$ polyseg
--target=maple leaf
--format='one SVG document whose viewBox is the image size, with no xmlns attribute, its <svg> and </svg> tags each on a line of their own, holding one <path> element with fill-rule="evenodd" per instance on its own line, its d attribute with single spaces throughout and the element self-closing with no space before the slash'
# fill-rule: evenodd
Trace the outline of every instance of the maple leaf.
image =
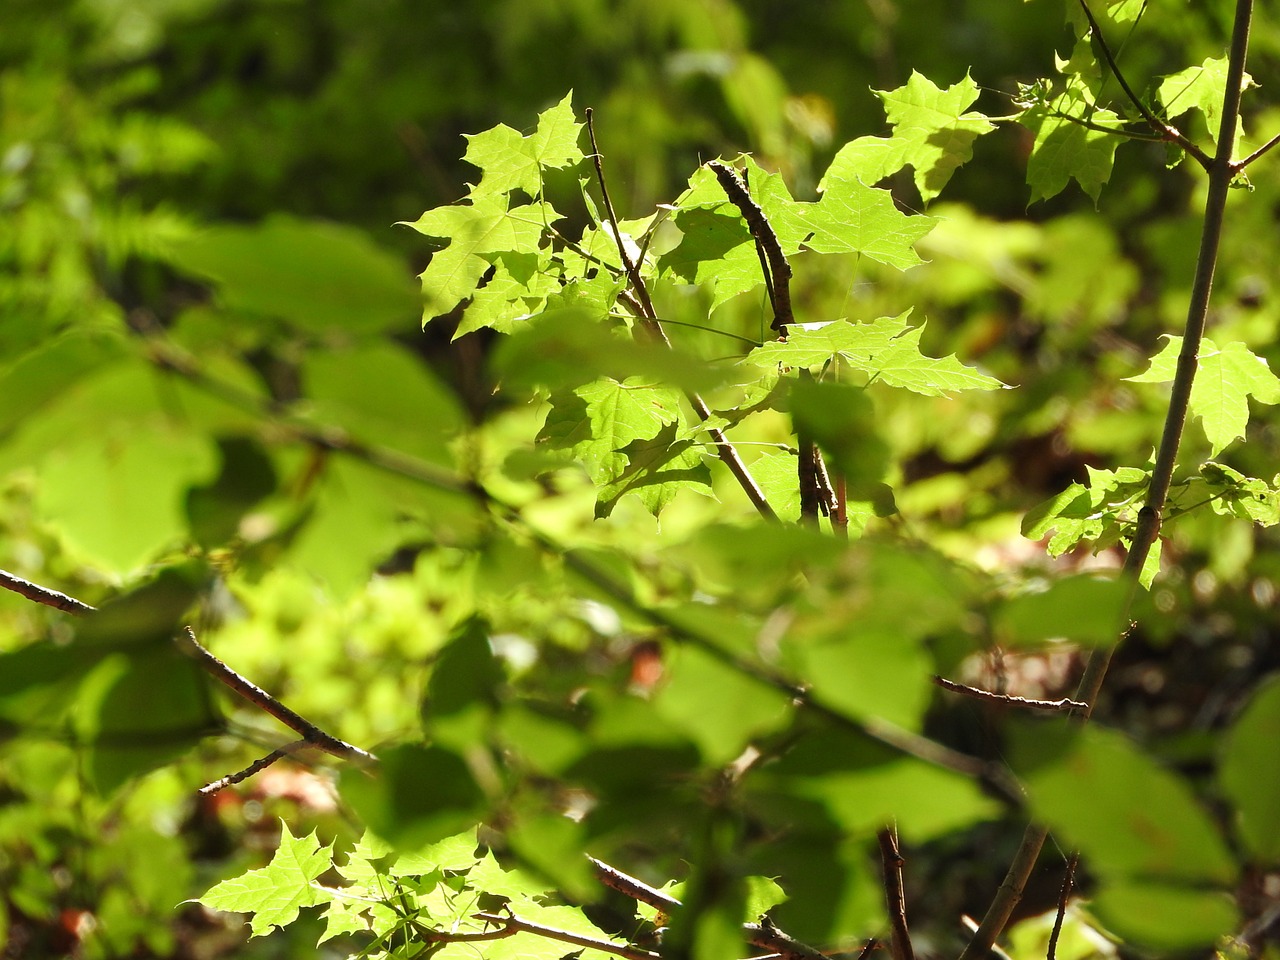
<svg viewBox="0 0 1280 960">
<path fill-rule="evenodd" d="M 448 245 L 435 253 L 420 277 L 425 302 L 423 322 L 448 312 L 463 299 L 471 295 L 491 265 L 493 255 L 511 253 L 536 255 L 546 227 L 562 218 L 550 205 L 542 202 L 509 207 L 509 198 L 503 194 L 474 197 L 472 203 L 447 205 L 426 211 L 416 222 L 404 223 L 426 236 L 448 240 Z"/>
<path fill-rule="evenodd" d="M 634 377 L 621 382 L 610 378 L 602 378 L 569 391 L 553 394 L 550 409 L 538 439 L 566 452 L 582 464 L 595 484 L 603 488 L 616 482 L 626 474 L 628 463 L 627 448 L 637 441 L 652 441 L 665 425 L 675 423 L 679 416 L 680 393 L 669 386 L 654 386 Z"/>
<path fill-rule="evenodd" d="M 1075 179 L 1096 204 L 1102 187 L 1109 179 L 1120 137 L 1109 132 L 1122 126 L 1121 118 L 1111 111 L 1097 107 L 1085 78 L 1076 73 L 1067 79 L 1064 90 L 1057 96 L 1032 102 L 1018 120 L 1036 135 L 1028 165 L 1027 178 L 1034 200 L 1049 199 L 1062 191 L 1071 179 Z"/>
<path fill-rule="evenodd" d="M 473 198 L 519 189 L 534 197 L 542 193 L 542 172 L 544 168 L 562 168 L 572 166 L 585 158 L 577 144 L 582 127 L 574 118 L 571 91 L 555 106 L 540 114 L 535 132 L 527 137 L 503 123 L 480 134 L 466 136 L 468 144 L 464 159 L 484 171 L 481 182 L 470 191 Z"/>
<path fill-rule="evenodd" d="M 1280 404 L 1280 380 L 1270 369 L 1266 361 L 1254 354 L 1242 342 L 1232 342 L 1220 348 L 1209 338 L 1201 340 L 1198 368 L 1190 396 L 1190 412 L 1199 419 L 1211 447 L 1211 456 L 1215 456 L 1233 441 L 1244 436 L 1249 419 L 1249 396 L 1264 404 Z M 1142 374 L 1128 378 L 1131 382 L 1168 382 L 1174 379 L 1183 337 L 1167 336 L 1165 345 Z"/>
<path fill-rule="evenodd" d="M 624 494 L 636 495 L 655 517 L 673 500 L 680 489 L 692 489 L 710 495 L 711 476 L 701 446 L 690 437 L 677 438 L 677 424 L 672 422 L 663 426 L 653 438 L 635 440 L 620 451 L 627 457 L 627 466 L 618 476 L 600 490 L 596 511 L 596 518 L 608 516 L 616 503 Z"/>
<path fill-rule="evenodd" d="M 1190 67 L 1164 78 L 1157 91 L 1157 97 L 1164 106 L 1169 119 L 1176 118 L 1194 109 L 1199 109 L 1205 118 L 1209 140 L 1216 145 L 1221 121 L 1221 113 L 1227 76 L 1228 62 L 1226 58 L 1206 58 L 1201 65 Z M 1242 91 L 1257 86 L 1247 72 L 1243 77 Z M 1243 136 L 1243 124 L 1238 121 L 1237 136 Z"/>
<path fill-rule="evenodd" d="M 913 166 L 916 185 L 925 203 L 938 195 L 958 167 L 972 158 L 972 145 L 976 138 L 997 128 L 983 114 L 963 112 L 979 97 L 979 87 L 968 75 L 960 82 L 944 90 L 914 70 L 907 84 L 892 91 L 876 91 L 885 105 L 887 119 L 895 131 L 892 138 L 863 137 L 848 144 L 833 159 L 826 176 L 838 179 L 855 179 L 871 186 L 907 165 Z M 825 178 L 819 189 L 825 189 Z"/>
<path fill-rule="evenodd" d="M 943 396 L 954 391 L 969 389 L 992 390 L 1005 386 L 1000 381 L 961 364 L 953 355 L 943 358 L 930 358 L 921 352 L 918 345 L 925 326 L 911 327 L 907 325 L 908 311 L 897 317 L 887 317 L 857 324 L 846 320 L 792 326 L 787 341 L 773 341 L 751 351 L 745 361 L 759 365 L 781 365 L 807 368 L 817 366 L 836 358 L 846 365 L 886 384 L 928 396 Z"/>
<path fill-rule="evenodd" d="M 253 936 L 265 935 L 275 926 L 286 926 L 297 918 L 300 908 L 325 903 L 332 899 L 332 894 L 314 882 L 332 866 L 332 844 L 321 847 L 314 831 L 309 836 L 294 838 L 283 821 L 280 843 L 269 865 L 217 884 L 197 901 L 216 910 L 252 913 L 251 928 Z"/>
</svg>

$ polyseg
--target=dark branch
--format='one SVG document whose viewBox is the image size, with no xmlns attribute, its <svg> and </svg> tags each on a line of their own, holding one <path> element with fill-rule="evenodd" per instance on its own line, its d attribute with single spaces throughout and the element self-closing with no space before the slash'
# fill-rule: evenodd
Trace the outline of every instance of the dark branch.
<svg viewBox="0 0 1280 960">
<path fill-rule="evenodd" d="M 775 232 L 760 207 L 751 197 L 745 185 L 735 171 L 719 161 L 710 161 L 707 166 L 712 170 L 728 197 L 740 211 L 753 237 L 762 250 L 769 267 L 764 279 L 771 290 L 771 303 L 774 314 L 772 328 L 776 330 L 794 322 L 790 293 L 791 268 Z"/>
<path fill-rule="evenodd" d="M 95 608 L 63 593 L 36 584 L 3 570 L 0 570 L 0 585 L 9 590 L 37 603 L 48 606 L 73 615 L 80 616 L 94 612 Z"/>
<path fill-rule="evenodd" d="M 1067 862 L 1062 885 L 1060 891 L 1055 919 L 1047 947 L 1047 960 L 1056 960 L 1056 951 L 1063 923 L 1068 900 L 1073 886 L 1074 875 L 1079 859 L 1079 853 L 1073 853 Z"/>
<path fill-rule="evenodd" d="M 902 873 L 904 862 L 898 847 L 895 828 L 887 827 L 878 831 L 877 837 L 881 855 L 883 881 L 887 910 L 891 928 L 890 947 L 894 960 L 914 960 L 914 953 L 907 923 Z"/>
<path fill-rule="evenodd" d="M 199 789 L 198 794 L 207 796 L 216 793 L 229 786 L 242 782 L 257 773 L 278 761 L 310 745 L 308 740 L 298 740 L 280 747 L 241 770 L 209 783 Z"/>
<path fill-rule="evenodd" d="M 199 643 L 189 625 L 179 637 L 179 647 L 199 661 L 206 671 L 242 697 L 296 732 L 309 744 L 340 758 L 366 765 L 377 764 L 377 758 L 364 750 L 332 736 L 287 707 L 278 700 L 233 670 Z"/>
</svg>

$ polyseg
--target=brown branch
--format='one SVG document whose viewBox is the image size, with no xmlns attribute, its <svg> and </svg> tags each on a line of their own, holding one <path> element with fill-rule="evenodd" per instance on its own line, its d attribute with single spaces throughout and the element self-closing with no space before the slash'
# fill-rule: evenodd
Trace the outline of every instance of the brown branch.
<svg viewBox="0 0 1280 960">
<path fill-rule="evenodd" d="M 296 732 L 309 744 L 340 758 L 366 765 L 377 764 L 377 758 L 370 753 L 334 737 L 290 709 L 256 685 L 233 670 L 199 643 L 192 628 L 188 625 L 180 636 L 179 647 L 199 661 L 206 671 L 242 697 Z"/>
<path fill-rule="evenodd" d="M 1234 172 L 1239 172 L 1257 160 L 1278 145 L 1280 145 L 1280 135 L 1277 135 L 1268 141 L 1263 145 L 1241 160 L 1232 163 L 1232 168 Z"/>
<path fill-rule="evenodd" d="M 63 593 L 39 585 L 0 569 L 0 586 L 35 602 L 73 615 L 80 616 L 94 612 L 95 608 Z"/>
<path fill-rule="evenodd" d="M 309 741 L 303 739 L 287 744 L 260 758 L 241 770 L 209 783 L 199 789 L 198 794 L 206 796 L 216 793 L 225 788 L 241 782 L 287 756 L 310 745 Z"/>
<path fill-rule="evenodd" d="M 660 890 L 624 873 L 596 858 L 588 857 L 599 880 L 605 885 L 635 900 L 668 914 L 681 906 L 681 901 Z"/>
<path fill-rule="evenodd" d="M 991 692 L 949 680 L 936 675 L 932 678 L 933 683 L 949 691 L 983 701 L 1037 709 L 1065 712 L 1087 709 L 1087 703 L 1063 697 L 1057 700 L 1044 700 Z"/>
<path fill-rule="evenodd" d="M 771 326 L 775 331 L 795 322 L 790 295 L 791 268 L 775 232 L 759 205 L 753 200 L 746 186 L 736 172 L 720 161 L 710 161 L 707 165 L 713 172 L 728 197 L 740 211 L 753 237 L 763 251 L 770 267 L 765 280 L 772 288 L 771 300 L 774 316 Z"/>
<path fill-rule="evenodd" d="M 881 855 L 883 880 L 887 910 L 891 928 L 890 948 L 894 960 L 915 960 L 906 917 L 902 870 L 904 862 L 898 846 L 895 827 L 884 827 L 876 833 Z"/>
<path fill-rule="evenodd" d="M 525 920 L 513 914 L 504 915 L 484 912 L 472 915 L 477 919 L 497 924 L 513 932 L 525 932 L 581 947 L 599 950 L 632 960 L 662 960 L 661 955 L 627 944 L 620 944 L 551 927 Z"/>
<path fill-rule="evenodd" d="M 881 945 L 879 939 L 875 937 L 871 937 L 866 942 L 857 956 L 856 960 L 865 960 L 875 950 Z"/>
<path fill-rule="evenodd" d="M 1047 960 L 1056 960 L 1056 951 L 1063 923 L 1068 900 L 1073 887 L 1074 875 L 1079 859 L 1079 853 L 1073 853 L 1068 859 L 1058 900 L 1056 916 L 1047 947 Z"/>
<path fill-rule="evenodd" d="M 1136 94 L 1125 78 L 1102 32 L 1100 25 L 1094 16 L 1086 0 L 1079 1 L 1105 60 L 1129 100 L 1138 110 L 1143 118 L 1162 139 L 1172 141 L 1193 157 L 1207 171 L 1212 166 L 1213 160 L 1176 128 L 1160 120 Z"/>
</svg>

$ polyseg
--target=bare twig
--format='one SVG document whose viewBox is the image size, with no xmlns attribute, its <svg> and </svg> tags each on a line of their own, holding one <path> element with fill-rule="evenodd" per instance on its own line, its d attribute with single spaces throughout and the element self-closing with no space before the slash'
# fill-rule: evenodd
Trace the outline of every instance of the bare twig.
<svg viewBox="0 0 1280 960">
<path fill-rule="evenodd" d="M 523 919 L 513 914 L 499 914 L 482 912 L 472 915 L 477 919 L 496 924 L 507 930 L 514 932 L 525 932 L 584 948 L 595 949 L 632 960 L 663 960 L 659 954 L 627 944 L 620 944 L 547 926 Z M 447 941 L 449 936 L 439 938 Z"/>
<path fill-rule="evenodd" d="M 1079 859 L 1079 853 L 1073 853 L 1068 859 L 1058 900 L 1054 924 L 1050 936 L 1047 948 L 1046 960 L 1056 960 L 1056 951 L 1064 919 L 1067 904 L 1073 887 L 1074 875 Z"/>
<path fill-rule="evenodd" d="M 73 615 L 79 616 L 94 612 L 95 608 L 63 593 L 38 585 L 6 571 L 0 569 L 0 586 L 5 588 L 37 603 L 48 606 Z"/>
<path fill-rule="evenodd" d="M 914 960 L 914 952 L 907 923 L 902 872 L 904 861 L 899 850 L 895 827 L 885 827 L 878 831 L 877 837 L 881 855 L 883 884 L 891 930 L 890 947 L 894 960 Z"/>
<path fill-rule="evenodd" d="M 1232 168 L 1234 172 L 1239 172 L 1280 144 L 1280 135 L 1277 135 L 1247 156 L 1241 160 L 1232 162 Z"/>
<path fill-rule="evenodd" d="M 681 906 L 681 902 L 668 894 L 641 881 L 593 857 L 588 857 L 599 880 L 606 886 L 618 891 L 631 898 L 665 913 L 670 913 Z"/>
<path fill-rule="evenodd" d="M 933 676 L 933 682 L 944 689 L 976 699 L 984 701 L 1029 708 L 1056 711 L 1085 710 L 1088 704 L 1073 699 L 1063 698 L 1056 700 L 1044 700 L 991 692 L 949 680 L 940 676 Z"/>
<path fill-rule="evenodd" d="M 875 950 L 881 945 L 879 939 L 875 937 L 871 937 L 866 942 L 856 958 L 856 960 L 865 960 Z"/>
<path fill-rule="evenodd" d="M 283 758 L 311 745 L 306 739 L 292 742 L 281 747 L 260 758 L 241 770 L 211 782 L 200 788 L 197 792 L 201 795 L 211 795 L 229 786 L 240 783 Z"/>
<path fill-rule="evenodd" d="M 1103 34 L 1100 26 L 1086 0 L 1079 1 L 1105 60 L 1129 100 L 1138 110 L 1143 118 L 1162 139 L 1174 142 L 1195 159 L 1205 170 L 1209 170 L 1214 161 L 1175 127 L 1160 120 L 1136 94 L 1125 78 Z"/>
<path fill-rule="evenodd" d="M 366 765 L 377 764 L 377 758 L 370 753 L 332 736 L 287 707 L 278 700 L 233 670 L 199 643 L 192 628 L 188 626 L 180 636 L 179 647 L 199 661 L 206 671 L 242 697 L 296 732 L 309 744 L 340 758 Z"/>
</svg>

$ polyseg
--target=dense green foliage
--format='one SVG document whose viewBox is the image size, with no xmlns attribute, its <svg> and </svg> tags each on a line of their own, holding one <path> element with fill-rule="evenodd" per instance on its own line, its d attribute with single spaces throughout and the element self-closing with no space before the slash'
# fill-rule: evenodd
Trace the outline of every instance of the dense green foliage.
<svg viewBox="0 0 1280 960">
<path fill-rule="evenodd" d="M 879 2 L 822 10 L 723 0 L 343 4 L 331 2 L 12 3 L 0 38 L 0 567 L 102 608 L 79 619 L 7 592 L 0 599 L 0 930 L 13 956 L 315 956 L 471 956 L 600 957 L 629 948 L 703 960 L 744 956 L 744 922 L 835 951 L 890 932 L 879 842 L 890 825 L 906 854 L 906 907 L 920 953 L 957 954 L 992 899 L 1029 819 L 1052 832 L 1004 945 L 1016 958 L 1043 956 L 1067 854 L 1082 856 L 1058 957 L 1199 951 L 1272 956 L 1280 861 L 1275 526 L 1280 520 L 1272 278 L 1279 179 L 1270 153 L 1235 178 L 1186 436 L 1150 555 L 1138 519 L 1153 478 L 1195 274 L 1206 178 L 1222 115 L 1233 4 L 1150 10 L 1140 0 L 1062 4 Z M 376 769 L 307 749 L 217 793 L 196 790 L 286 743 L 288 735 L 174 644 L 185 624 L 218 657 L 335 737 L 377 753 Z M 1071 696 L 1084 659 L 1124 637 L 1089 725 L 941 690 L 934 676 L 1043 701 Z M 1280 29 L 1258 16 L 1237 158 L 1280 131 L 1267 100 Z M 585 853 L 670 890 L 684 905 L 660 911 L 603 888 Z M 1147 118 L 1106 63 L 1115 50 Z M 1182 144 L 1152 133 L 1160 121 L 1180 124 Z"/>
</svg>

